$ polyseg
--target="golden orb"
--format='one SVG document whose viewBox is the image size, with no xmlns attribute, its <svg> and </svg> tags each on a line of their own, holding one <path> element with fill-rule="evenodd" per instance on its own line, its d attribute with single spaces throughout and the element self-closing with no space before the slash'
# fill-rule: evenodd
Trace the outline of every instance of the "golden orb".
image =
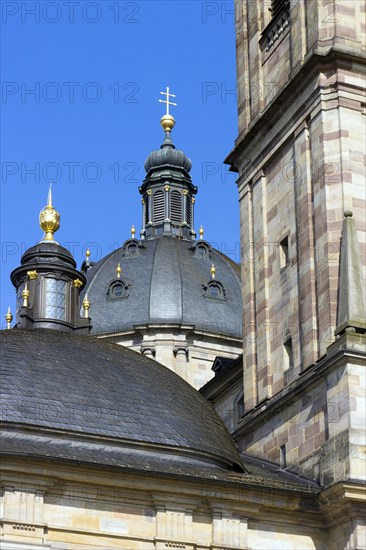
<svg viewBox="0 0 366 550">
<path fill-rule="evenodd" d="M 47 205 L 41 211 L 39 217 L 39 222 L 41 227 L 45 233 L 43 240 L 48 241 L 54 241 L 53 234 L 59 229 L 60 225 L 60 215 L 52 205 L 52 200 L 51 187 L 48 196 L 48 201 Z"/>
<path fill-rule="evenodd" d="M 173 116 L 169 114 L 164 114 L 166 115 L 163 115 L 160 121 L 160 123 L 164 131 L 171 131 L 173 128 L 175 124 L 175 120 Z"/>
</svg>

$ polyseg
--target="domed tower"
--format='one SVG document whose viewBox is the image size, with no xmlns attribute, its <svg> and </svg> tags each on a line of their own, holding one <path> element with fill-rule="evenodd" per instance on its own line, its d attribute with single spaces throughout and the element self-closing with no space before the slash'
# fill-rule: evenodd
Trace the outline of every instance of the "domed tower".
<svg viewBox="0 0 366 550">
<path fill-rule="evenodd" d="M 11 280 L 16 289 L 17 297 L 15 328 L 28 329 L 50 328 L 65 332 L 77 332 L 81 334 L 90 334 L 90 321 L 88 317 L 89 302 L 88 297 L 84 298 L 84 316 L 80 317 L 80 293 L 86 282 L 85 275 L 76 269 L 76 263 L 70 252 L 59 244 L 54 238 L 54 233 L 60 228 L 60 215 L 52 204 L 52 194 L 50 187 L 47 204 L 40 212 L 39 221 L 44 233 L 42 240 L 25 252 L 21 259 L 21 266 L 15 269 L 11 274 Z"/>
<path fill-rule="evenodd" d="M 144 163 L 146 175 L 140 190 L 142 195 L 143 215 L 143 227 L 141 233 L 141 238 L 150 238 L 162 235 L 173 235 L 182 238 L 195 239 L 193 211 L 194 207 L 194 196 L 197 192 L 197 188 L 193 184 L 189 173 L 192 167 L 191 161 L 183 151 L 176 149 L 171 137 L 171 132 L 175 124 L 174 116 L 170 115 L 167 107 L 167 113 L 162 118 L 160 122 L 165 133 L 165 137 L 160 149 L 151 152 Z M 169 95 L 167 91 L 167 100 L 169 103 Z"/>
<path fill-rule="evenodd" d="M 161 147 L 148 155 L 145 164 L 146 175 L 140 188 L 142 196 L 143 224 L 139 240 L 135 238 L 135 227 L 131 228 L 131 238 L 126 240 L 122 246 L 95 264 L 87 260 L 83 266 L 87 281 L 86 290 L 91 301 L 92 334 L 116 342 L 153 358 L 176 372 L 195 387 L 199 388 L 214 376 L 211 368 L 216 355 L 231 359 L 241 354 L 241 290 L 239 266 L 203 239 L 203 230 L 201 226 L 199 241 L 194 230 L 194 195 L 198 192 L 190 176 L 192 163 L 185 153 L 175 148 L 170 134 L 176 122 L 168 111 L 160 120 L 165 134 Z M 168 106 L 171 95 L 167 92 Z"/>
</svg>

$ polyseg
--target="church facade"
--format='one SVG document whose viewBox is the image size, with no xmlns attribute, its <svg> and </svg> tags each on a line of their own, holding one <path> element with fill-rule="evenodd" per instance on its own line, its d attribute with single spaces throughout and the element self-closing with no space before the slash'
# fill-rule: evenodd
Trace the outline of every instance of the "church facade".
<svg viewBox="0 0 366 550">
<path fill-rule="evenodd" d="M 354 550 L 366 549 L 365 496 L 365 253 L 364 140 L 361 130 L 365 115 L 362 87 L 365 10 L 362 2 L 242 1 L 235 2 L 236 12 L 239 136 L 226 162 L 237 172 L 241 212 L 241 280 L 233 264 L 195 235 L 193 201 L 196 189 L 189 177 L 190 160 L 174 147 L 170 134 L 175 121 L 168 113 L 161 120 L 166 135 L 162 147 L 147 158 L 146 177 L 140 189 L 143 201 L 143 225 L 139 240 L 133 235 L 116 251 L 94 266 L 88 257 L 79 271 L 71 254 L 53 238 L 61 219 L 50 197 L 39 218 L 45 236 L 22 256 L 21 265 L 10 275 L 17 292 L 16 326 L 12 328 L 12 315 L 6 315 L 9 329 L 1 332 L 2 400 L 0 538 L 3 549 L 70 549 L 193 550 Z M 242 344 L 237 333 L 242 288 Z M 206 318 L 216 318 L 215 331 L 202 326 Z M 128 315 L 120 317 L 121 305 Z"/>
</svg>

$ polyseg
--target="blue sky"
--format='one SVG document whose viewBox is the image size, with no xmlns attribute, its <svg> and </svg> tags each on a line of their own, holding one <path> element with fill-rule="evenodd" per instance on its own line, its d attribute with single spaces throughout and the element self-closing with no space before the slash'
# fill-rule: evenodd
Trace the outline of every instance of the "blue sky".
<svg viewBox="0 0 366 550">
<path fill-rule="evenodd" d="M 203 224 L 206 240 L 239 262 L 239 217 L 238 194 L 234 176 L 222 162 L 233 147 L 238 132 L 235 90 L 235 45 L 233 1 L 165 0 L 121 1 L 8 1 L 2 0 L 2 8 L 1 187 L 1 327 L 8 304 L 14 312 L 15 296 L 9 277 L 11 271 L 20 264 L 21 253 L 41 239 L 42 233 L 38 224 L 39 211 L 45 205 L 49 182 L 53 182 L 54 204 L 61 214 L 61 226 L 56 239 L 72 251 L 79 267 L 88 244 L 96 261 L 129 239 L 131 224 L 141 230 L 141 205 L 138 187 L 145 175 L 143 163 L 150 151 L 160 146 L 164 135 L 158 121 L 164 112 L 159 92 L 169 85 L 179 106 L 171 108 L 177 122 L 172 135 L 176 146 L 184 150 L 193 162 L 192 177 L 199 189 L 195 210 L 196 231 Z"/>
</svg>

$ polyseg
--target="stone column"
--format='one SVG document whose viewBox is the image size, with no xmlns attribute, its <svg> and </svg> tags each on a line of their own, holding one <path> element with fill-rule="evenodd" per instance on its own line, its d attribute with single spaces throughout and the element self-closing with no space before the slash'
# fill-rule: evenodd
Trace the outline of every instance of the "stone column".
<svg viewBox="0 0 366 550">
<path fill-rule="evenodd" d="M 173 351 L 175 358 L 175 372 L 188 382 L 187 375 L 187 367 L 188 353 L 189 353 L 187 345 L 182 345 L 174 346 Z"/>
</svg>

